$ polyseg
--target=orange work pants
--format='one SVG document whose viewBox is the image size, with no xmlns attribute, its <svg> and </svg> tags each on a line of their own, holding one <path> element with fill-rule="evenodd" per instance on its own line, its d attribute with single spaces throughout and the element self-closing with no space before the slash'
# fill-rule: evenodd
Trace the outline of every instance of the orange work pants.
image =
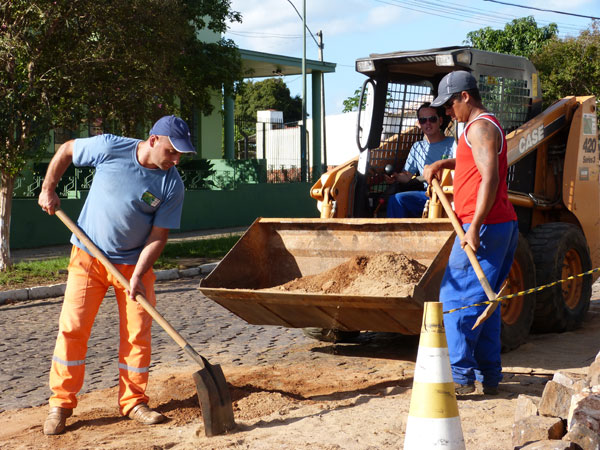
<svg viewBox="0 0 600 450">
<path fill-rule="evenodd" d="M 104 267 L 101 262 L 75 246 L 72 250 L 65 296 L 59 321 L 59 331 L 53 356 L 50 374 L 50 387 L 53 393 L 49 401 L 50 407 L 74 408 L 78 405 L 76 395 L 80 390 L 84 382 L 85 362 L 88 341 L 95 318 L 109 286 L 114 286 L 118 307 L 120 324 L 119 369 L 119 408 L 121 414 L 127 415 L 132 408 L 140 403 L 148 403 L 148 398 L 145 393 L 147 387 L 151 354 L 151 329 L 152 319 L 142 306 L 127 295 L 125 290 L 118 282 Z M 151 268 L 143 277 L 147 301 L 154 306 L 156 302 L 154 287 L 155 276 Z M 117 269 L 129 280 L 135 265 L 116 264 Z"/>
</svg>

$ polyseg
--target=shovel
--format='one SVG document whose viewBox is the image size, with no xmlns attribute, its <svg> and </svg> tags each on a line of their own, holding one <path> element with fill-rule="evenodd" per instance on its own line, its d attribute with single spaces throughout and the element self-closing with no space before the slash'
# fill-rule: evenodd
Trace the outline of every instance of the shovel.
<svg viewBox="0 0 600 450">
<path fill-rule="evenodd" d="M 201 366 L 201 370 L 195 372 L 193 376 L 196 386 L 198 399 L 201 407 L 206 436 L 218 435 L 234 429 L 236 425 L 234 419 L 231 398 L 223 372 L 219 365 L 212 365 L 202 356 L 197 353 L 191 346 L 146 299 L 143 295 L 138 293 L 135 299 L 186 353 L 190 358 Z M 62 210 L 58 209 L 54 212 L 59 218 L 92 253 L 118 281 L 123 286 L 129 291 L 130 287 L 129 282 L 72 220 L 62 211 Z"/>
<path fill-rule="evenodd" d="M 472 248 L 467 244 L 464 249 L 468 257 L 488 299 L 492 301 L 477 319 L 472 329 L 474 329 L 490 317 L 498 306 L 499 302 L 496 302 L 497 295 L 491 287 L 480 265 Z M 453 210 L 451 205 L 443 191 L 437 179 L 433 178 L 431 183 L 435 192 L 440 200 L 446 213 L 451 221 L 455 231 L 461 240 L 464 236 L 464 232 Z"/>
</svg>

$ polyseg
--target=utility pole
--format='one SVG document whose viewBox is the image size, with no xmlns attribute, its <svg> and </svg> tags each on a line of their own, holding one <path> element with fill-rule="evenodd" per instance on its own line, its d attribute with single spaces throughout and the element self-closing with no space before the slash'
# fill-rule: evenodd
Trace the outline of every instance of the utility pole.
<svg viewBox="0 0 600 450">
<path fill-rule="evenodd" d="M 306 0 L 303 0 L 303 11 L 302 15 L 303 21 L 303 46 L 302 69 L 302 120 L 300 141 L 301 147 L 301 181 L 304 182 L 308 181 L 307 171 L 306 126 L 307 113 L 306 100 L 307 91 L 306 74 Z"/>
<path fill-rule="evenodd" d="M 327 170 L 327 155 L 326 132 L 326 118 L 324 85 L 324 72 L 321 72 L 321 117 L 322 139 L 323 158 L 322 163 L 322 173 L 325 173 Z M 319 59 L 320 62 L 323 62 L 323 50 L 324 46 L 323 41 L 323 33 L 320 29 L 317 34 L 318 39 Z"/>
</svg>

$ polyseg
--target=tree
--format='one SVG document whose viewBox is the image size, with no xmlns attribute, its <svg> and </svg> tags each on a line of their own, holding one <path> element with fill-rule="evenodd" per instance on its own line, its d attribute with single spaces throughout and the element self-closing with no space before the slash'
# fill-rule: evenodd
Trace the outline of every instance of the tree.
<svg viewBox="0 0 600 450">
<path fill-rule="evenodd" d="M 302 116 L 302 100 L 300 96 L 292 97 L 289 89 L 281 78 L 268 78 L 264 80 L 255 82 L 250 81 L 238 83 L 235 101 L 235 115 L 245 121 L 256 122 L 256 112 L 260 110 L 273 109 L 283 112 L 284 121 L 289 122 L 301 120 Z"/>
<path fill-rule="evenodd" d="M 487 27 L 467 33 L 466 44 L 478 49 L 521 56 L 529 58 L 534 54 L 539 52 L 545 45 L 557 35 L 558 31 L 558 27 L 555 22 L 543 27 L 538 27 L 536 21 L 532 16 L 515 19 L 506 24 L 503 30 L 495 30 L 490 27 Z"/>
<path fill-rule="evenodd" d="M 112 131 L 144 138 L 138 128 L 165 114 L 184 114 L 194 106 L 206 113 L 210 111 L 210 96 L 215 90 L 220 91 L 223 84 L 230 85 L 241 77 L 240 58 L 233 42 L 224 40 L 206 44 L 197 39 L 198 34 L 203 28 L 218 33 L 225 31 L 227 21 L 241 21 L 239 13 L 230 11 L 230 0 L 132 0 L 125 2 L 106 0 L 0 0 L 0 66 L 4 70 L 0 82 L 0 195 L 0 270 L 5 270 L 10 264 L 10 217 L 14 181 L 30 159 L 38 156 L 47 146 L 50 129 L 57 127 L 76 129 L 85 121 L 100 118 L 113 124 Z"/>
<path fill-rule="evenodd" d="M 357 88 L 354 92 L 354 94 L 343 101 L 344 107 L 342 111 L 344 113 L 350 112 L 357 111 L 360 99 L 362 88 Z M 362 104 L 362 108 L 364 111 L 366 104 Z"/>
<path fill-rule="evenodd" d="M 588 29 L 581 32 L 579 36 L 562 39 L 554 39 L 545 46 L 542 51 L 532 57 L 532 61 L 540 73 L 540 77 L 544 102 L 546 106 L 559 99 L 571 95 L 594 95 L 600 99 L 600 21 L 594 21 Z"/>
</svg>

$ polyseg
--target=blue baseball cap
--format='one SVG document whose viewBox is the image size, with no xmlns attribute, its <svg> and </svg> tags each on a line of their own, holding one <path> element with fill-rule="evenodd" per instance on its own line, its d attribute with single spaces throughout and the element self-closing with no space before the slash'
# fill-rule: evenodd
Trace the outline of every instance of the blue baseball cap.
<svg viewBox="0 0 600 450">
<path fill-rule="evenodd" d="M 453 71 L 444 76 L 440 82 L 438 88 L 438 94 L 430 106 L 433 107 L 438 107 L 444 105 L 452 96 L 454 94 L 478 88 L 476 80 L 470 72 L 464 71 Z"/>
<path fill-rule="evenodd" d="M 150 131 L 149 135 L 167 136 L 175 150 L 181 153 L 196 153 L 196 152 L 191 142 L 191 134 L 188 126 L 185 121 L 180 118 L 173 115 L 161 117 L 154 125 Z"/>
</svg>

